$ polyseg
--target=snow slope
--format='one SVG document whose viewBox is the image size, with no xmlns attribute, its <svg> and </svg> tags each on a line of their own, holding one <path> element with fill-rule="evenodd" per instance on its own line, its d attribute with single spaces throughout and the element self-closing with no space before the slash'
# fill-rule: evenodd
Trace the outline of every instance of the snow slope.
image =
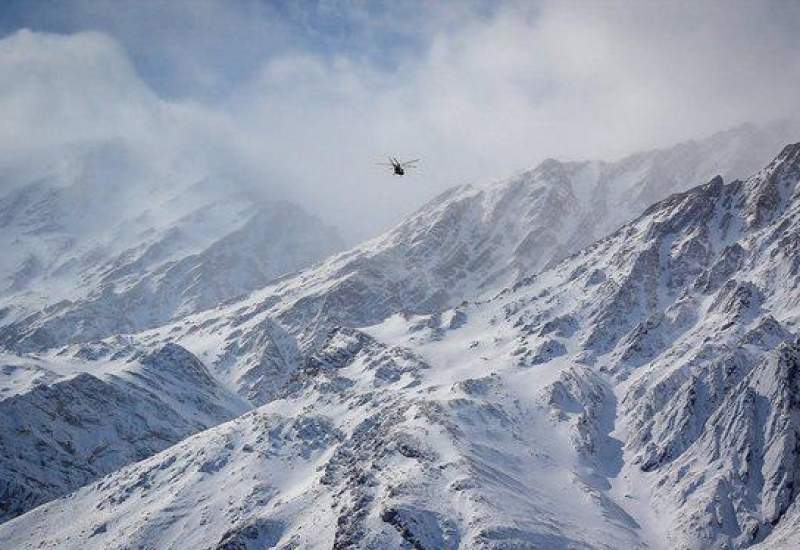
<svg viewBox="0 0 800 550">
<path fill-rule="evenodd" d="M 6 520 L 37 505 L 67 493 L 127 464 L 141 460 L 193 434 L 237 416 L 248 409 L 247 404 L 219 384 L 196 358 L 180 346 L 171 343 L 152 353 L 146 354 L 134 349 L 111 356 L 108 349 L 83 347 L 48 361 L 33 357 L 2 357 L 4 386 L 0 407 L 0 521 Z M 87 362 L 93 368 L 87 373 Z"/>
<path fill-rule="evenodd" d="M 290 308 L 277 307 L 274 288 L 244 302 L 192 317 L 170 327 L 176 339 L 209 355 L 233 342 L 258 346 L 265 329 L 278 335 L 277 323 L 299 318 L 318 331 L 264 406 L 0 525 L 0 538 L 19 548 L 190 548 L 405 547 L 428 548 L 741 548 L 759 544 L 765 548 L 792 548 L 798 531 L 797 479 L 800 474 L 800 340 L 800 144 L 787 146 L 775 160 L 748 180 L 726 183 L 720 178 L 665 199 L 622 228 L 537 274 L 516 280 L 501 292 L 447 309 L 378 315 L 373 327 L 332 327 L 337 317 L 316 324 L 297 314 L 302 294 Z M 137 345 L 157 345 L 167 335 L 156 330 L 134 338 Z M 314 269 L 282 284 L 286 293 L 314 279 Z M 342 281 L 319 285 L 330 295 Z"/>
<path fill-rule="evenodd" d="M 401 547 L 435 548 L 532 546 L 635 547 L 639 544 L 632 519 L 576 474 L 565 439 L 551 434 L 553 426 L 545 413 L 522 403 L 504 379 L 487 376 L 450 385 L 448 372 L 438 372 L 437 382 L 427 379 L 434 369 L 408 350 L 386 347 L 361 332 L 345 329 L 332 333 L 325 346 L 298 372 L 286 397 L 188 440 L 164 452 L 3 525 L 0 532 L 8 542 L 24 549 L 28 532 L 44 547 L 105 548 L 228 548 L 299 547 L 370 548 Z M 63 530 L 44 527 L 51 520 L 63 522 Z"/>
</svg>

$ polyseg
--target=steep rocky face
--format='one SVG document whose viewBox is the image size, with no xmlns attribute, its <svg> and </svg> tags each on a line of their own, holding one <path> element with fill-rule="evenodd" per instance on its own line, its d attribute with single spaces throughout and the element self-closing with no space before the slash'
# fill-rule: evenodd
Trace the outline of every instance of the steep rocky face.
<svg viewBox="0 0 800 550">
<path fill-rule="evenodd" d="M 512 309 L 518 324 L 534 335 L 542 322 L 556 313 L 580 319 L 575 360 L 608 374 L 620 401 L 615 433 L 625 442 L 623 477 L 616 486 L 640 506 L 651 505 L 659 517 L 672 519 L 655 534 L 685 548 L 742 547 L 767 540 L 795 504 L 797 427 L 793 395 L 799 296 L 796 264 L 799 252 L 793 243 L 800 231 L 800 145 L 791 145 L 765 169 L 746 181 L 725 184 L 718 180 L 653 206 L 643 217 L 579 255 L 585 264 L 562 280 L 563 290 L 576 285 L 587 297 L 549 286 L 532 302 L 515 303 Z M 596 422 L 585 422 L 597 399 L 584 399 L 575 424 L 577 441 L 593 434 Z M 594 286 L 596 263 L 604 264 L 604 282 Z M 560 266 L 566 273 L 578 257 Z"/>
<path fill-rule="evenodd" d="M 672 502 L 676 510 L 676 527 L 695 534 L 699 540 L 729 539 L 735 546 L 746 546 L 766 539 L 796 500 L 800 460 L 800 410 L 798 406 L 799 370 L 798 341 L 782 344 L 748 372 L 739 383 L 731 386 L 706 420 L 702 431 L 690 439 L 691 447 L 676 457 L 675 463 L 665 469 L 658 483 L 672 487 L 670 498 L 681 494 L 681 499 Z M 689 400 L 699 400 L 698 391 L 693 384 L 684 389 Z M 708 489 L 703 491 L 696 490 L 698 486 Z"/>
<path fill-rule="evenodd" d="M 138 354 L 137 358 L 100 359 L 104 350 L 84 348 L 76 351 L 77 358 L 58 364 L 22 358 L 3 367 L 7 374 L 17 373 L 17 379 L 33 378 L 31 385 L 9 384 L 0 406 L 0 521 L 5 521 L 38 505 L 63 495 L 127 464 L 142 460 L 193 434 L 241 414 L 247 407 L 241 400 L 220 386 L 196 358 L 179 346 L 171 344 L 149 354 Z M 93 373 L 73 371 L 81 367 L 80 360 L 97 360 Z"/>
</svg>

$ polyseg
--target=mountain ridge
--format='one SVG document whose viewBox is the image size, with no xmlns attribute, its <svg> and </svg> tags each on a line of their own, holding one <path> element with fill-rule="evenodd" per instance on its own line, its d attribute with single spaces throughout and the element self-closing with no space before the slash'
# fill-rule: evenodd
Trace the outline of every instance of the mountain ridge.
<svg viewBox="0 0 800 550">
<path fill-rule="evenodd" d="M 800 321 L 800 145 L 794 144 L 750 177 L 728 183 L 721 178 L 666 197 L 594 243 L 506 280 L 477 298 L 425 301 L 427 294 L 387 285 L 376 293 L 369 280 L 386 280 L 381 265 L 416 265 L 451 284 L 472 258 L 461 246 L 465 225 L 509 208 L 554 204 L 525 177 L 496 188 L 533 190 L 534 201 L 517 201 L 515 192 L 485 193 L 477 203 L 474 188 L 451 191 L 386 235 L 230 304 L 119 340 L 76 344 L 63 348 L 90 361 L 96 348 L 124 359 L 172 343 L 190 349 L 221 383 L 247 395 L 259 407 L 1 525 L 0 534 L 23 548 L 37 543 L 91 548 L 108 546 L 331 547 L 507 548 L 512 547 L 677 548 L 789 547 L 800 520 L 796 490 L 800 410 L 793 394 L 797 381 L 797 325 Z M 403 295 L 423 298 L 417 310 L 393 299 Z M 90 508 L 98 512 L 78 518 L 73 510 Z M 548 163 L 534 178 L 561 168 Z M 405 243 L 401 254 L 383 244 Z M 490 262 L 478 251 L 475 262 Z"/>
</svg>

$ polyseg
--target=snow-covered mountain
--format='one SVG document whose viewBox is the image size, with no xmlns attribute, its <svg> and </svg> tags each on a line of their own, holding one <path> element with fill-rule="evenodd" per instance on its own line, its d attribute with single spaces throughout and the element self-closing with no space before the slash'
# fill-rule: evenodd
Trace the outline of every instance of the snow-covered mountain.
<svg viewBox="0 0 800 550">
<path fill-rule="evenodd" d="M 295 205 L 280 201 L 266 202 L 232 183 L 211 179 L 156 179 L 125 144 L 103 144 L 69 149 L 62 164 L 47 170 L 41 178 L 18 186 L 0 202 L 0 326 L 0 333 L 11 334 L 3 343 L 15 353 L 0 353 L 0 521 L 71 491 L 130 462 L 139 461 L 187 437 L 243 413 L 250 405 L 229 391 L 193 354 L 171 342 L 145 349 L 116 334 L 140 331 L 247 294 L 275 279 L 306 267 L 341 247 L 337 233 Z M 41 356 L 20 350 L 33 347 L 13 338 L 14 327 L 31 324 L 42 318 L 58 318 L 57 333 L 48 339 L 32 338 L 42 347 L 77 334 L 109 338 L 107 342 L 63 348 Z"/>
<path fill-rule="evenodd" d="M 304 295 L 305 311 L 296 313 L 335 325 L 361 326 L 374 323 L 397 311 L 429 313 L 509 284 L 571 254 L 629 220 L 654 201 L 715 176 L 745 177 L 766 163 L 792 135 L 794 124 L 787 122 L 760 127 L 747 125 L 668 149 L 633 155 L 615 163 L 546 161 L 533 170 L 490 186 L 456 188 L 436 198 L 389 233 L 339 256 L 268 293 Z M 338 241 L 324 226 L 295 210 L 275 206 L 255 215 L 251 201 L 237 194 L 220 201 L 212 192 L 198 193 L 195 185 L 177 195 L 169 185 L 164 200 L 149 208 L 176 219 L 155 231 L 150 227 L 159 217 L 149 211 L 134 219 L 138 232 L 127 227 L 117 233 L 147 235 L 103 261 L 102 247 L 97 244 L 78 254 L 36 222 L 39 210 L 46 209 L 42 223 L 65 219 L 70 197 L 44 200 L 33 185 L 7 198 L 0 212 L 7 212 L 8 235 L 29 235 L 33 223 L 38 245 L 42 231 L 58 243 L 52 247 L 68 247 L 67 260 L 51 250 L 49 270 L 41 266 L 43 260 L 19 246 L 29 256 L 17 259 L 11 281 L 33 280 L 40 293 L 51 293 L 43 307 L 24 309 L 29 315 L 16 315 L 0 338 L 5 347 L 32 350 L 140 331 L 218 304 L 237 295 L 261 287 L 277 275 L 304 267 L 337 247 Z M 60 285 L 72 289 L 66 297 L 34 276 L 38 273 L 76 273 L 80 276 Z M 12 304 L 26 303 L 17 291 L 7 301 Z M 194 247 L 186 242 L 200 234 L 207 238 Z M 292 330 L 305 323 L 291 320 L 283 325 Z M 198 204 L 197 196 L 214 196 L 214 201 Z M 83 177 L 80 184 L 97 179 Z"/>
<path fill-rule="evenodd" d="M 145 330 L 265 286 L 273 277 L 305 267 L 340 246 L 335 233 L 294 207 L 279 204 L 255 206 L 247 193 L 222 191 L 219 182 L 205 180 L 190 186 L 170 182 L 151 186 L 146 199 L 126 197 L 125 193 L 142 193 L 140 187 L 108 190 L 107 168 L 96 169 L 83 155 L 71 171 L 71 185 L 38 183 L 23 187 L 0 203 L 0 224 L 13 254 L 2 262 L 9 291 L 1 341 L 4 346 L 28 351 Z M 270 293 L 286 294 L 298 287 L 307 306 L 328 311 L 300 314 L 354 327 L 374 323 L 399 310 L 426 314 L 513 282 L 563 258 L 633 218 L 651 203 L 720 174 L 728 178 L 745 177 L 764 165 L 796 132 L 796 123 L 782 122 L 760 127 L 745 125 L 699 141 L 687 142 L 668 149 L 636 154 L 614 163 L 546 161 L 533 170 L 489 186 L 456 188 L 436 198 L 389 233 L 339 256 Z M 111 220 L 78 232 L 82 212 L 112 212 Z M 116 164 L 135 164 L 126 151 L 113 149 L 104 155 L 122 158 Z M 118 202 L 133 212 L 122 216 L 110 206 Z M 295 319 L 283 324 L 295 330 Z"/>
<path fill-rule="evenodd" d="M 779 124 L 760 129 L 748 125 L 696 142 L 685 143 L 671 149 L 634 155 L 616 163 L 547 161 L 528 173 L 484 187 L 462 187 L 446 192 L 382 236 L 260 290 L 241 301 L 141 333 L 136 338 L 153 347 L 176 341 L 209 364 L 224 382 L 258 405 L 272 398 L 308 352 L 319 346 L 330 330 L 338 326 L 361 327 L 377 324 L 395 313 L 431 314 L 476 297 L 489 297 L 565 257 L 633 218 L 651 196 L 663 196 L 714 176 L 717 168 L 725 174 L 737 169 L 760 150 L 759 143 L 784 135 L 787 125 Z M 19 349 L 34 349 L 98 336 L 91 310 L 77 308 L 78 316 L 48 310 L 5 329 L 0 335 L 1 342 Z"/>
<path fill-rule="evenodd" d="M 127 350 L 114 352 L 103 346 L 85 346 L 46 360 L 30 357 L 2 357 L 2 379 L 0 412 L 0 521 L 4 521 L 37 505 L 63 495 L 127 464 L 141 460 L 178 442 L 186 437 L 239 415 L 249 408 L 245 402 L 217 383 L 204 365 L 181 346 L 170 344 L 152 353 L 142 353 L 130 345 Z M 95 360 L 91 374 L 86 371 L 86 360 Z"/>
<path fill-rule="evenodd" d="M 656 203 L 631 223 L 539 273 L 518 280 L 493 296 L 432 313 L 408 312 L 391 315 L 369 327 L 326 329 L 266 404 L 1 525 L 0 538 L 17 548 L 183 548 L 346 547 L 487 548 L 793 548 L 800 530 L 800 419 L 800 339 L 800 144 L 794 144 L 750 179 L 725 183 L 721 177 Z M 241 304 L 186 318 L 194 328 L 176 332 L 176 339 L 210 350 L 225 346 L 224 326 L 232 325 L 242 338 L 264 326 L 263 311 L 278 312 L 269 331 L 292 317 L 264 301 L 272 289 Z M 131 345 L 154 345 L 165 336 L 156 330 L 130 340 Z M 289 285 L 311 280 L 308 272 Z"/>
<path fill-rule="evenodd" d="M 542 435 L 553 429 L 548 417 L 520 402 L 501 380 L 471 368 L 478 380 L 430 365 L 409 350 L 388 347 L 359 332 L 345 329 L 334 333 L 297 376 L 287 397 L 190 439 L 146 461 L 112 475 L 69 496 L 39 508 L 0 527 L 3 538 L 23 549 L 28 541 L 56 547 L 347 548 L 412 547 L 425 548 L 502 547 L 516 542 L 557 547 L 576 539 L 573 530 L 585 530 L 581 540 L 613 547 L 633 547 L 637 542 L 632 521 L 610 504 L 614 519 L 607 524 L 591 497 L 596 491 L 574 480 L 565 459 L 564 442 Z M 48 518 L 66 526 L 50 531 Z M 89 514 L 77 512 L 87 507 L 95 511 Z"/>
<path fill-rule="evenodd" d="M 196 181 L 184 175 L 162 180 L 138 167 L 138 159 L 122 145 L 108 144 L 80 148 L 70 157 L 72 162 L 16 189 L 0 200 L 0 242 L 5 253 L 0 262 L 0 323 L 9 327 L 46 325 L 25 343 L 5 336 L 6 347 L 31 349 L 143 330 L 210 307 L 260 288 L 274 279 L 313 264 L 343 246 L 336 232 L 295 205 L 283 201 L 267 202 L 228 180 L 205 177 Z"/>
</svg>

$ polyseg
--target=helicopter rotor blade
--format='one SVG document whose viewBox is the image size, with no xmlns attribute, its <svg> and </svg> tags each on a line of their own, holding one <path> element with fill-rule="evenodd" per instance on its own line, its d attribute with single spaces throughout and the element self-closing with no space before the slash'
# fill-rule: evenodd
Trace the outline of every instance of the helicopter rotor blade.
<svg viewBox="0 0 800 550">
<path fill-rule="evenodd" d="M 420 159 L 413 159 L 415 160 L 407 161 L 399 164 L 404 167 L 409 166 L 420 161 Z"/>
</svg>

